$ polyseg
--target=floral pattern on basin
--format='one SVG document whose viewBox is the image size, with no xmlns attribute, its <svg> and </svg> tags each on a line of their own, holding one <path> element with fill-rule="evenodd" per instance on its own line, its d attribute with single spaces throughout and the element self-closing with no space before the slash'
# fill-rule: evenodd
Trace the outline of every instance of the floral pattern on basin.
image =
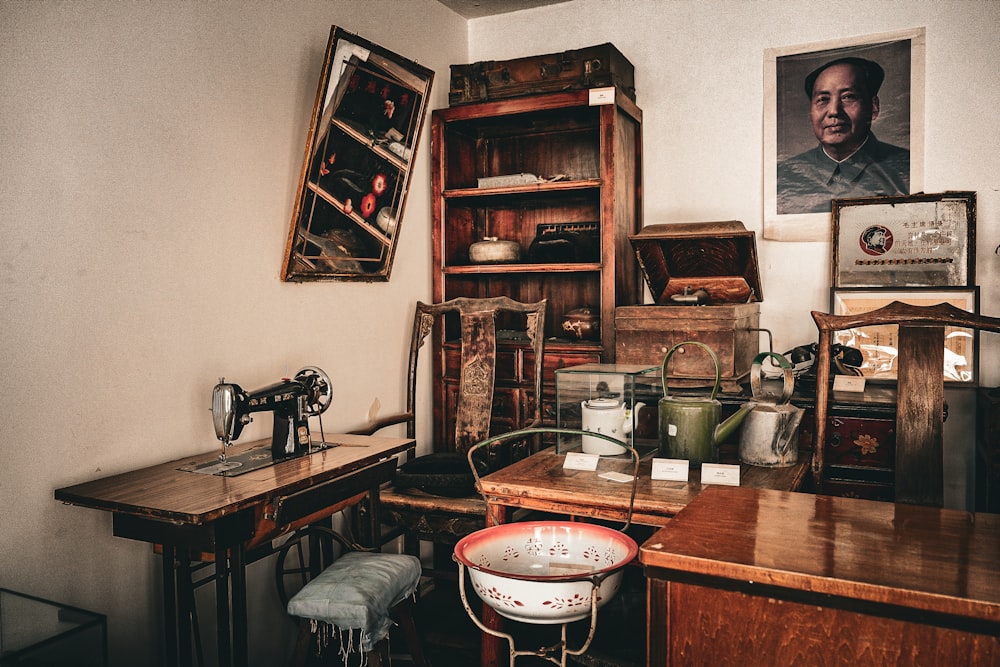
<svg viewBox="0 0 1000 667">
<path fill-rule="evenodd" d="M 632 539 L 619 531 L 593 524 L 561 521 L 511 523 L 484 529 L 463 538 L 455 547 L 456 558 L 468 568 L 474 589 L 481 599 L 500 614 L 514 620 L 531 623 L 550 624 L 570 622 L 588 617 L 591 612 L 591 595 L 596 584 L 598 608 L 617 593 L 621 584 L 622 568 L 635 557 L 638 547 Z"/>
</svg>

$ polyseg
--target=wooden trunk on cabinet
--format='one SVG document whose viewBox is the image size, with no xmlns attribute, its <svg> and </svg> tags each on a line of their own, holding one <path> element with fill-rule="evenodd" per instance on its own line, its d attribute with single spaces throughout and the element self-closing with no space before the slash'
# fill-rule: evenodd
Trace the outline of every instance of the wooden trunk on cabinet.
<svg viewBox="0 0 1000 667">
<path fill-rule="evenodd" d="M 640 293 L 639 270 L 628 240 L 641 226 L 641 110 L 619 90 L 606 103 L 591 105 L 588 90 L 539 95 L 439 109 L 432 113 L 432 189 L 433 297 L 438 302 L 459 297 L 482 298 L 503 295 L 528 303 L 547 298 L 544 405 L 547 422 L 554 424 L 554 369 L 591 362 L 614 362 L 615 350 L 615 306 L 637 303 Z M 530 414 L 531 370 L 524 342 L 504 339 L 501 332 L 498 353 L 497 391 L 494 402 L 494 430 L 499 432 L 523 425 L 522 415 Z M 448 359 L 458 351 L 449 342 L 458 339 L 457 322 L 448 323 L 434 334 L 435 379 L 434 404 L 436 441 L 448 442 L 449 425 L 454 421 L 451 398 L 457 387 L 456 364 Z M 516 242 L 521 248 L 521 261 L 490 264 L 470 262 L 469 246 L 490 237 Z M 589 306 L 599 317 L 600 333 L 594 340 L 576 340 L 561 326 L 567 312 Z M 587 243 L 593 254 L 542 256 L 531 246 L 537 237 L 552 233 Z M 541 178 L 539 182 L 480 187 L 480 179 L 525 174 Z"/>
<path fill-rule="evenodd" d="M 758 354 L 759 322 L 760 303 L 710 306 L 670 306 L 644 305 L 619 307 L 616 312 L 617 362 L 629 364 L 662 364 L 667 352 L 676 344 L 689 341 L 700 342 L 712 349 L 719 360 L 722 392 L 740 392 L 739 385 L 748 378 L 754 357 Z M 714 383 L 714 363 L 705 351 L 695 346 L 683 348 L 683 353 L 673 355 L 668 368 L 668 379 L 672 388 L 710 386 Z"/>
</svg>

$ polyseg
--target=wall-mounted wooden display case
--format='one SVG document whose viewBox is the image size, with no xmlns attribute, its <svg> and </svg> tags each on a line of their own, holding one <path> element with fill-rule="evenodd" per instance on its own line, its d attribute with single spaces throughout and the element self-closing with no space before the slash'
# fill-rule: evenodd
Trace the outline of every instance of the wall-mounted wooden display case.
<svg viewBox="0 0 1000 667">
<path fill-rule="evenodd" d="M 549 308 L 546 321 L 545 414 L 554 425 L 554 369 L 590 362 L 613 363 L 615 352 L 614 307 L 640 301 L 640 283 L 637 262 L 628 240 L 641 226 L 641 110 L 623 92 L 605 89 L 599 94 L 586 90 L 546 94 L 439 109 L 432 113 L 433 287 L 434 300 L 505 295 L 525 303 L 548 299 Z M 444 360 L 451 341 L 458 339 L 457 321 L 435 336 L 435 355 L 443 372 L 435 387 L 435 421 L 439 436 L 450 431 L 449 393 L 457 389 L 457 378 L 450 376 Z M 535 401 L 519 390 L 530 385 L 530 360 L 497 372 L 498 397 L 508 388 L 518 390 L 517 401 Z M 483 262 L 478 251 L 470 259 L 470 247 L 487 239 L 517 243 L 516 255 L 505 254 L 504 261 Z M 578 338 L 576 330 L 564 328 L 566 315 L 587 307 L 598 325 Z M 523 342 L 503 339 L 504 323 L 497 323 L 502 347 L 497 358 L 520 359 Z M 495 406 L 495 424 L 510 426 L 503 409 Z"/>
</svg>

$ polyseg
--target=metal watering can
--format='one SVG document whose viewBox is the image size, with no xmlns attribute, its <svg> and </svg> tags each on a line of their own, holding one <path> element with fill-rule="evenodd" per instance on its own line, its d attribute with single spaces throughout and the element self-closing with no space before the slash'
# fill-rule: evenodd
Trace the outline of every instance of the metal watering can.
<svg viewBox="0 0 1000 667">
<path fill-rule="evenodd" d="M 688 460 L 692 468 L 706 462 L 715 463 L 719 461 L 719 443 L 727 439 L 740 425 L 754 406 L 748 402 L 725 421 L 721 421 L 722 405 L 716 398 L 720 385 L 721 371 L 717 355 L 707 346 L 699 342 L 689 341 L 676 344 L 666 354 L 661 368 L 664 396 L 658 402 L 659 422 L 659 453 L 661 457 Z M 715 381 L 710 395 L 707 399 L 702 395 L 668 395 L 667 370 L 669 361 L 674 352 L 688 344 L 703 348 L 713 361 L 715 369 Z"/>
<path fill-rule="evenodd" d="M 794 377 L 792 365 L 785 357 L 772 352 L 764 352 L 756 356 L 751 367 L 752 410 L 744 421 L 739 442 L 739 458 L 742 463 L 767 467 L 786 467 L 798 463 L 798 450 L 796 436 L 804 411 L 788 402 L 794 390 Z M 783 371 L 783 389 L 779 398 L 764 394 L 761 383 L 761 363 L 769 356 L 776 360 Z"/>
</svg>

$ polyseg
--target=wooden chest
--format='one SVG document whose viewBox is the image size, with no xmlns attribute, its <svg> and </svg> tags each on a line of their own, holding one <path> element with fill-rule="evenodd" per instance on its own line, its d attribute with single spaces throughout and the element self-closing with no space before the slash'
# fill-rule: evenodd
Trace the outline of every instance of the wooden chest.
<svg viewBox="0 0 1000 667">
<path fill-rule="evenodd" d="M 622 53 L 610 43 L 552 54 L 533 56 L 501 61 L 485 61 L 469 64 L 451 65 L 451 78 L 449 94 L 449 106 L 504 99 L 544 93 L 607 87 L 615 87 L 635 102 L 634 67 Z"/>
<path fill-rule="evenodd" d="M 738 392 L 740 383 L 748 377 L 753 359 L 759 352 L 759 315 L 762 292 L 758 271 L 754 234 L 737 221 L 661 224 L 647 226 L 630 238 L 655 304 L 616 307 L 616 362 L 628 364 L 641 363 L 661 364 L 667 351 L 675 344 L 686 341 L 700 342 L 711 348 L 719 358 L 723 392 Z M 692 346 L 672 356 L 668 370 L 668 381 L 671 386 L 690 387 L 711 385 L 714 381 L 714 369 L 711 359 L 703 349 Z"/>
</svg>

